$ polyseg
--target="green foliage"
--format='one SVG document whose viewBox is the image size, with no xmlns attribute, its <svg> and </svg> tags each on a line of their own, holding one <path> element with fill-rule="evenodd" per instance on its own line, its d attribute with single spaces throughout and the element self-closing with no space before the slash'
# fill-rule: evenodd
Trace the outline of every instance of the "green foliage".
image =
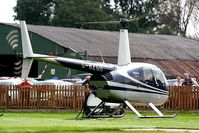
<svg viewBox="0 0 199 133">
<path fill-rule="evenodd" d="M 33 0 L 17 0 L 17 4 L 14 10 L 17 15 L 15 17 L 16 20 L 26 20 L 27 24 L 45 25 L 49 25 L 69 27 L 75 28 L 92 29 L 102 30 L 117 31 L 119 30 L 119 24 L 84 24 L 83 26 L 81 22 L 90 22 L 111 21 L 118 20 L 123 17 L 128 19 L 139 18 L 138 20 L 129 23 L 129 32 L 140 33 L 146 33 L 169 34 L 180 34 L 184 36 L 186 35 L 187 27 L 189 23 L 190 17 L 193 13 L 191 12 L 196 12 L 198 3 L 194 0 L 194 3 L 187 0 L 185 2 L 184 8 L 181 8 L 181 1 L 177 0 Z M 194 11 L 190 9 L 195 9 Z"/>
<path fill-rule="evenodd" d="M 141 16 L 147 13 L 151 13 L 152 12 L 152 8 L 158 3 L 158 0 L 124 0 L 126 1 L 122 0 L 114 0 L 115 4 L 114 6 L 114 10 L 123 16 L 127 18 L 132 18 Z M 108 1 L 110 0 L 106 0 Z"/>
<path fill-rule="evenodd" d="M 156 8 L 157 13 L 159 17 L 158 19 L 159 23 L 159 28 L 155 31 L 161 34 L 174 34 L 172 35 L 180 34 L 181 32 L 180 24 L 181 18 L 181 1 L 177 0 L 160 0 L 160 1 Z"/>
<path fill-rule="evenodd" d="M 49 25 L 51 20 L 52 14 L 53 12 L 54 0 L 17 0 L 17 4 L 14 10 L 17 15 L 15 16 L 15 20 L 26 20 L 26 23 L 30 24 L 41 25 L 39 24 L 45 25 Z"/>
<path fill-rule="evenodd" d="M 157 24 L 156 19 L 154 19 L 156 16 L 153 11 L 153 10 L 158 3 L 158 0 L 144 0 L 146 1 L 140 0 L 114 0 L 115 3 L 113 7 L 112 7 L 114 12 L 120 16 L 122 16 L 128 19 L 137 18 L 142 17 L 137 21 L 133 22 L 129 24 L 129 31 L 132 32 L 149 33 L 153 33 L 153 30 L 150 30 L 157 26 Z M 104 0 L 108 3 L 110 3 L 110 0 Z"/>
<path fill-rule="evenodd" d="M 108 21 L 119 20 L 122 16 L 129 19 L 138 17 L 142 16 L 146 16 L 148 17 L 143 17 L 137 21 L 131 22 L 129 28 L 129 32 L 142 32 L 140 33 L 152 32 L 152 28 L 156 25 L 155 21 L 151 19 L 153 7 L 157 4 L 157 0 L 148 0 L 144 1 L 140 0 L 125 0 L 127 1 L 119 0 L 114 0 L 115 4 L 114 6 L 110 4 L 110 0 L 64 0 L 18 0 L 15 8 L 14 9 L 17 14 L 14 19 L 21 20 L 25 20 L 29 24 L 52 25 L 57 26 L 72 27 L 77 28 L 92 29 L 107 30 L 111 31 L 115 30 L 119 30 L 119 26 L 116 24 L 98 24 L 82 25 L 81 22 L 91 22 Z"/>
<path fill-rule="evenodd" d="M 192 22 L 194 26 L 194 20 L 196 23 L 199 19 L 198 12 L 199 14 L 199 1 L 197 0 L 182 0 L 184 1 L 176 0 L 160 0 L 158 5 L 156 8 L 157 13 L 159 17 L 158 20 L 160 26 L 157 30 L 158 33 L 170 34 L 179 35 L 186 37 L 187 33 L 188 26 L 190 22 Z"/>
<path fill-rule="evenodd" d="M 52 24 L 58 26 L 73 27 L 78 28 L 82 27 L 81 22 L 88 22 L 105 21 L 112 20 L 115 18 L 114 14 L 111 14 L 111 12 L 108 8 L 104 7 L 103 2 L 100 0 L 94 0 L 96 1 L 90 0 L 57 0 L 56 3 L 55 8 L 54 17 L 52 21 Z M 106 26 L 107 25 L 84 25 L 83 28 L 96 29 L 107 29 Z"/>
</svg>

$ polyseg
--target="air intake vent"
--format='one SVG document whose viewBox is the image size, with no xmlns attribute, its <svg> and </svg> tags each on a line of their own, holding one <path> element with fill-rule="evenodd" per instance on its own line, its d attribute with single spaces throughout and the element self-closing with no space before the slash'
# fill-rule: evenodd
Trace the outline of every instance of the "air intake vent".
<svg viewBox="0 0 199 133">
<path fill-rule="evenodd" d="M 104 75 L 105 77 L 108 81 L 113 80 L 113 78 L 111 74 L 112 73 L 107 73 Z"/>
</svg>

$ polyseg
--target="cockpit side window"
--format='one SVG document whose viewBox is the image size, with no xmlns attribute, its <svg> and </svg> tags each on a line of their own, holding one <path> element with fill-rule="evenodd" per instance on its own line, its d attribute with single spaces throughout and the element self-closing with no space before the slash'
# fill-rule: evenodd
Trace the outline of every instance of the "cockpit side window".
<svg viewBox="0 0 199 133">
<path fill-rule="evenodd" d="M 128 71 L 128 74 L 133 78 L 138 80 L 139 81 L 143 82 L 143 69 L 141 68 L 137 68 L 135 69 L 134 69 L 130 71 Z"/>
<path fill-rule="evenodd" d="M 164 76 L 163 76 L 162 72 L 158 69 L 153 69 L 153 73 L 157 86 L 164 86 L 165 82 Z"/>
<path fill-rule="evenodd" d="M 145 83 L 151 86 L 155 86 L 155 84 L 153 74 L 151 69 L 149 68 L 145 68 L 143 69 L 144 71 L 144 83 Z"/>
</svg>

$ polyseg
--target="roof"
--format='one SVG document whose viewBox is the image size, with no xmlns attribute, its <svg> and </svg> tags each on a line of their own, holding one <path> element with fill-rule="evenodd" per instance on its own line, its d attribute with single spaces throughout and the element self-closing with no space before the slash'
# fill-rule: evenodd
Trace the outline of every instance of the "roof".
<svg viewBox="0 0 199 133">
<path fill-rule="evenodd" d="M 132 58 L 132 62 L 142 62 L 156 65 L 157 66 L 162 69 L 165 75 L 169 78 L 174 78 L 180 75 L 181 77 L 185 72 L 190 74 L 192 77 L 196 78 L 199 83 L 199 61 L 180 60 L 168 60 L 150 59 L 144 59 Z M 105 57 L 104 60 L 107 63 L 117 63 L 117 58 L 109 57 Z M 90 60 L 97 61 L 102 61 L 101 57 L 89 57 Z"/>
<path fill-rule="evenodd" d="M 199 74 L 199 62 L 193 61 L 187 61 L 171 60 L 147 60 L 137 59 L 136 61 L 148 63 L 156 65 L 161 68 L 167 77 L 176 77 L 180 75 L 181 77 L 185 72 L 190 74 L 193 77 L 197 78 L 198 82 L 199 80 L 198 78 Z"/>
<path fill-rule="evenodd" d="M 27 25 L 28 29 L 33 32 L 50 40 L 62 46 L 74 49 L 78 52 L 83 52 L 87 50 L 89 56 L 99 56 L 100 54 L 99 49 L 103 56 L 109 56 L 116 57 L 118 53 L 119 32 L 102 31 L 92 30 L 87 30 L 59 27 L 49 26 Z M 129 33 L 130 46 L 131 52 L 131 58 L 156 59 L 166 59 L 171 60 L 169 59 L 186 60 L 199 60 L 199 41 L 194 40 L 181 37 L 177 36 L 165 35 L 138 34 L 137 34 Z M 14 24 L 5 24 L 7 25 L 16 26 L 18 27 L 20 25 Z"/>
</svg>

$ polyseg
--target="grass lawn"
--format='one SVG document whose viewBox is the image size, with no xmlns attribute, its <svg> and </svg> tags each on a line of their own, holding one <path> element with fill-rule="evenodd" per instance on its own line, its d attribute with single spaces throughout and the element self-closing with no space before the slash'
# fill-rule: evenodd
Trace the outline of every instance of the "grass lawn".
<svg viewBox="0 0 199 133">
<path fill-rule="evenodd" d="M 4 116 L 0 116 L 0 133 L 8 133 L 12 132 L 21 133 L 53 133 L 76 132 L 110 132 L 108 133 L 117 132 L 124 132 L 119 129 L 146 128 L 171 128 L 194 129 L 199 129 L 199 113 L 190 113 L 186 112 L 178 114 L 178 116 L 174 118 L 158 119 L 140 119 L 134 114 L 130 112 L 127 113 L 124 118 L 94 119 L 74 119 L 79 112 L 71 113 L 44 113 L 32 112 L 34 113 L 26 112 L 27 113 L 21 112 L 4 112 Z M 165 131 L 134 131 L 135 133 L 140 132 L 138 133 L 144 132 L 149 133 L 158 132 L 165 133 Z"/>
</svg>

